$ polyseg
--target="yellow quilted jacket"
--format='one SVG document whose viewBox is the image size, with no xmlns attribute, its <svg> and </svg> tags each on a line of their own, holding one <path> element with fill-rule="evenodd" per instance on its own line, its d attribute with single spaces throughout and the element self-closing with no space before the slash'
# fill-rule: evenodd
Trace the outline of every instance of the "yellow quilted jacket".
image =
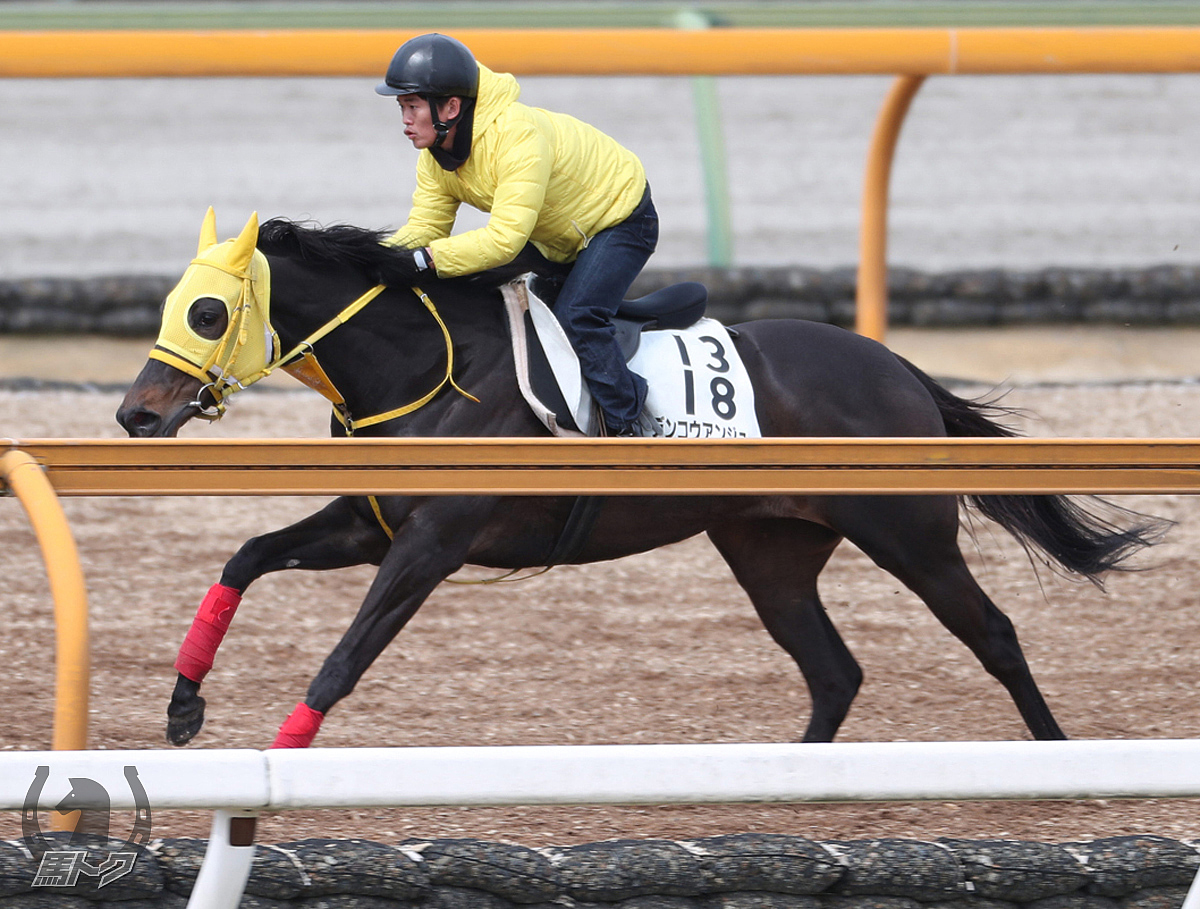
<svg viewBox="0 0 1200 909">
<path fill-rule="evenodd" d="M 494 73 L 481 65 L 470 156 L 455 172 L 443 170 L 427 148 L 420 152 L 412 210 L 407 223 L 388 241 L 405 247 L 430 246 L 439 275 L 449 277 L 470 274 L 510 262 L 530 240 L 550 261 L 572 262 L 593 235 L 626 219 L 638 205 L 647 184 L 644 169 L 637 157 L 599 130 L 567 115 L 529 107 L 518 102 L 520 89 L 513 75 Z M 491 214 L 485 227 L 451 236 L 459 204 L 463 202 Z"/>
</svg>

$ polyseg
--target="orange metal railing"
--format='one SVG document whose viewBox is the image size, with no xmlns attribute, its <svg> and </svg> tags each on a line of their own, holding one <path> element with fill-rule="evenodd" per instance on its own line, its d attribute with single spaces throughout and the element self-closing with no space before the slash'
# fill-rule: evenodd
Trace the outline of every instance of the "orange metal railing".
<svg viewBox="0 0 1200 909">
<path fill-rule="evenodd" d="M 19 499 L 29 518 L 42 551 L 54 603 L 56 630 L 56 692 L 52 747 L 56 750 L 81 750 L 87 747 L 90 664 L 88 649 L 88 613 L 85 582 L 76 547 L 69 525 L 52 486 L 38 462 L 25 451 L 13 449 L 0 456 L 0 489 L 7 487 Z"/>
<path fill-rule="evenodd" d="M 492 67 L 527 75 L 964 74 L 1194 72 L 1200 70 L 1200 27 L 1110 27 L 988 28 L 717 28 L 702 30 L 631 28 L 603 29 L 460 29 L 454 33 Z M 0 77 L 272 76 L 299 75 L 377 76 L 380 66 L 413 31 L 396 29 L 322 29 L 174 31 L 170 30 L 0 31 Z"/>
</svg>

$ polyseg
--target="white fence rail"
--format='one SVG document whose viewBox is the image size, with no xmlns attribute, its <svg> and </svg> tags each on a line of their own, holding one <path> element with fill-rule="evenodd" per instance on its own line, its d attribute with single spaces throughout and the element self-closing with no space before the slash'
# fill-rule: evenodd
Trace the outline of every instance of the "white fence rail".
<svg viewBox="0 0 1200 909">
<path fill-rule="evenodd" d="M 38 766 L 50 767 L 50 776 L 38 803 L 49 809 L 67 793 L 69 776 L 92 779 L 107 789 L 114 811 L 136 808 L 123 768 L 133 765 L 154 809 L 336 809 L 378 807 L 886 801 L 985 799 L 1151 798 L 1200 798 L 1200 740 L 1083 740 L 1060 742 L 973 742 L 436 747 L 243 750 L 0 752 L 0 810 L 21 810 Z"/>
<path fill-rule="evenodd" d="M 37 805 L 45 811 L 65 797 L 71 776 L 88 778 L 106 787 L 114 810 L 138 807 L 124 770 L 134 766 L 152 809 L 215 809 L 212 838 L 188 906 L 192 909 L 223 909 L 237 906 L 250 871 L 254 845 L 230 834 L 234 820 L 264 810 L 371 807 L 871 801 L 1111 798 L 1200 798 L 1200 740 L 1140 740 L 1132 741 L 534 746 L 458 748 L 363 748 L 359 749 L 22 752 L 0 753 L 0 810 L 22 810 L 40 766 L 50 770 Z M 1200 885 L 1194 881 L 1182 909 L 1200 909 Z"/>
</svg>

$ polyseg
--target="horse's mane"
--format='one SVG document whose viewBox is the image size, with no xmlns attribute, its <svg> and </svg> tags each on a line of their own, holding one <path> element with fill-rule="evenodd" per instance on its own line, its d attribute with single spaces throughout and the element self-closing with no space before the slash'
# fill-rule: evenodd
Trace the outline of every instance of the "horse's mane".
<svg viewBox="0 0 1200 909">
<path fill-rule="evenodd" d="M 404 260 L 404 248 L 384 244 L 393 231 L 368 229 L 349 225 L 318 226 L 310 222 L 298 222 L 282 218 L 275 218 L 261 223 L 256 246 L 265 254 L 299 259 L 313 263 L 349 266 L 363 272 L 374 283 L 400 286 L 407 283 L 397 266 Z M 511 263 L 464 278 L 450 280 L 475 286 L 496 287 L 527 272 L 560 273 L 564 266 L 554 265 L 543 258 L 532 245 L 528 245 Z"/>
<path fill-rule="evenodd" d="M 257 246 L 264 253 L 319 263 L 326 263 L 352 267 L 362 271 L 376 283 L 401 283 L 395 276 L 396 263 L 403 254 L 402 248 L 383 244 L 384 240 L 391 235 L 391 231 L 367 229 L 349 225 L 336 225 L 325 227 L 275 217 L 260 225 Z"/>
</svg>

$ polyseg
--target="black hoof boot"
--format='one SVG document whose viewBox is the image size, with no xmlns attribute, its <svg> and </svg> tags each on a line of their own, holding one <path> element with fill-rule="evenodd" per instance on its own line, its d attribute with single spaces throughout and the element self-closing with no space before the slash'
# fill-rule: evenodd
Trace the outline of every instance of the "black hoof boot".
<svg viewBox="0 0 1200 909">
<path fill-rule="evenodd" d="M 206 701 L 199 693 L 200 684 L 180 675 L 170 703 L 167 709 L 168 719 L 166 738 L 169 743 L 177 746 L 186 744 L 193 739 L 203 726 Z"/>
<path fill-rule="evenodd" d="M 174 703 L 168 710 L 168 720 L 166 736 L 169 743 L 178 746 L 183 745 L 191 741 L 203 726 L 204 720 L 205 700 L 197 695 L 195 701 L 186 708 L 176 712 Z"/>
</svg>

